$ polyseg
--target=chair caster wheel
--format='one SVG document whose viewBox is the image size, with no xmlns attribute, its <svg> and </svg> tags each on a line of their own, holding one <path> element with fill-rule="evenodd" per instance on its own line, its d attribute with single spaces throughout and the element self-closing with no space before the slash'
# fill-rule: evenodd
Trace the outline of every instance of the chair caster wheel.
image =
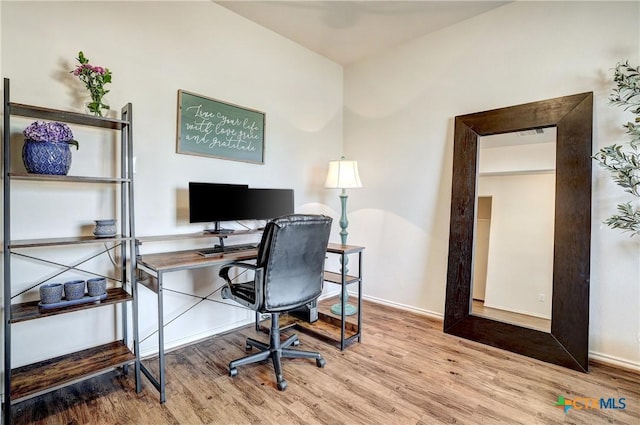
<svg viewBox="0 0 640 425">
<path fill-rule="evenodd" d="M 283 391 L 287 388 L 287 382 L 284 380 L 283 380 L 279 382 L 278 381 L 277 386 L 278 390 Z"/>
<path fill-rule="evenodd" d="M 295 347 L 298 347 L 300 344 L 300 342 L 297 338 L 293 343 L 292 345 Z"/>
<path fill-rule="evenodd" d="M 326 362 L 324 358 L 318 358 L 320 359 L 316 359 L 316 363 L 317 367 L 322 368 L 324 368 L 326 364 Z"/>
<path fill-rule="evenodd" d="M 237 375 L 238 373 L 237 368 L 230 368 L 229 371 L 229 376 L 232 377 L 238 376 Z"/>
<path fill-rule="evenodd" d="M 252 345 L 248 343 L 246 343 L 245 346 L 245 351 L 247 351 L 247 352 L 252 350 Z"/>
</svg>

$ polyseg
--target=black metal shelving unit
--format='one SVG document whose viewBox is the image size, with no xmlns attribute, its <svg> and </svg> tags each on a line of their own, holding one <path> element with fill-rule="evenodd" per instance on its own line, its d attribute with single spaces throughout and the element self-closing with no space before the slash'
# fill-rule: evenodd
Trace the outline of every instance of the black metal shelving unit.
<svg viewBox="0 0 640 425">
<path fill-rule="evenodd" d="M 115 119 L 10 102 L 10 81 L 5 77 L 4 82 L 3 186 L 4 236 L 3 244 L 4 276 L 4 422 L 8 425 L 11 421 L 12 404 L 119 367 L 126 372 L 129 365 L 134 364 L 137 391 L 141 391 L 139 350 L 135 242 L 132 130 L 132 106 L 130 102 L 121 109 L 121 118 Z M 78 183 L 120 185 L 120 234 L 109 238 L 99 238 L 91 236 L 21 240 L 11 240 L 11 192 L 14 181 L 41 181 L 42 190 L 46 190 L 47 182 L 60 182 L 71 185 Z M 11 163 L 12 153 L 10 136 L 12 116 L 40 119 L 100 128 L 120 132 L 120 153 L 119 176 L 109 177 L 40 175 L 14 172 Z M 12 302 L 19 295 L 48 281 L 48 278 L 17 294 L 13 293 L 12 258 L 17 255 L 64 267 L 68 270 L 76 269 L 87 260 L 71 265 L 63 265 L 44 259 L 34 257 L 28 253 L 30 249 L 46 247 L 54 249 L 64 246 L 94 244 L 106 246 L 98 255 L 112 251 L 119 253 L 118 276 L 115 287 L 109 289 L 107 299 L 99 303 L 83 304 L 48 310 L 40 308 L 37 301 Z M 44 322 L 48 317 L 83 310 L 99 308 L 110 305 L 121 305 L 122 339 L 17 368 L 12 367 L 12 338 L 16 337 L 11 330 L 22 322 L 38 319 Z M 128 344 L 129 314 L 127 306 L 131 302 L 133 342 Z"/>
</svg>

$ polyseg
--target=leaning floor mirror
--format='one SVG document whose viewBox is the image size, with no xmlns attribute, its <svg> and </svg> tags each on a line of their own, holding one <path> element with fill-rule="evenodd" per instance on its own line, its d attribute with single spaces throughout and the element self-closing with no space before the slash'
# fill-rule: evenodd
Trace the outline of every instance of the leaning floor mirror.
<svg viewBox="0 0 640 425">
<path fill-rule="evenodd" d="M 588 370 L 592 131 L 593 93 L 573 95 L 455 117 L 451 213 L 444 332 L 583 372 Z"/>
</svg>

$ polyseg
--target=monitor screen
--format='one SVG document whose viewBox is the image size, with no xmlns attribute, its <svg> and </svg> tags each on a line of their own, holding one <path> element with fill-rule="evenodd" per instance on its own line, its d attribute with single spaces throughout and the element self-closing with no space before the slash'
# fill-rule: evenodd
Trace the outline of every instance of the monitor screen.
<svg viewBox="0 0 640 425">
<path fill-rule="evenodd" d="M 189 182 L 189 222 L 194 223 L 230 221 L 235 220 L 248 220 L 253 219 L 257 220 L 270 219 L 294 212 L 294 194 L 292 189 L 258 189 L 250 188 L 246 185 Z"/>
<path fill-rule="evenodd" d="M 189 222 L 194 223 L 224 221 L 235 220 L 241 212 L 240 203 L 244 202 L 247 195 L 245 193 L 248 189 L 248 185 L 222 184 L 212 183 L 189 182 Z"/>
<path fill-rule="evenodd" d="M 267 189 L 249 188 L 247 194 L 247 200 L 242 206 L 246 219 L 266 220 L 293 213 L 294 211 L 294 193 L 292 189 Z"/>
</svg>

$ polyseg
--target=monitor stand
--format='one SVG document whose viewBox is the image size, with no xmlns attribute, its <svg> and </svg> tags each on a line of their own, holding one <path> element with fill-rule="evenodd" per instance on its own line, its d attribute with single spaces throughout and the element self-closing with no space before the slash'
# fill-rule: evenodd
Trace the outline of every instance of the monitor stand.
<svg viewBox="0 0 640 425">
<path fill-rule="evenodd" d="M 224 240 L 227 236 L 226 235 L 234 232 L 234 229 L 224 229 L 220 227 L 220 221 L 215 221 L 213 229 L 205 229 L 205 232 L 218 235 L 219 243 L 215 246 L 220 248 L 223 253 L 225 251 Z"/>
<path fill-rule="evenodd" d="M 224 229 L 220 227 L 220 223 L 221 222 L 218 221 L 214 222 L 214 228 L 212 229 L 205 229 L 205 232 L 215 234 L 227 234 L 232 233 L 236 230 L 232 229 Z"/>
</svg>

